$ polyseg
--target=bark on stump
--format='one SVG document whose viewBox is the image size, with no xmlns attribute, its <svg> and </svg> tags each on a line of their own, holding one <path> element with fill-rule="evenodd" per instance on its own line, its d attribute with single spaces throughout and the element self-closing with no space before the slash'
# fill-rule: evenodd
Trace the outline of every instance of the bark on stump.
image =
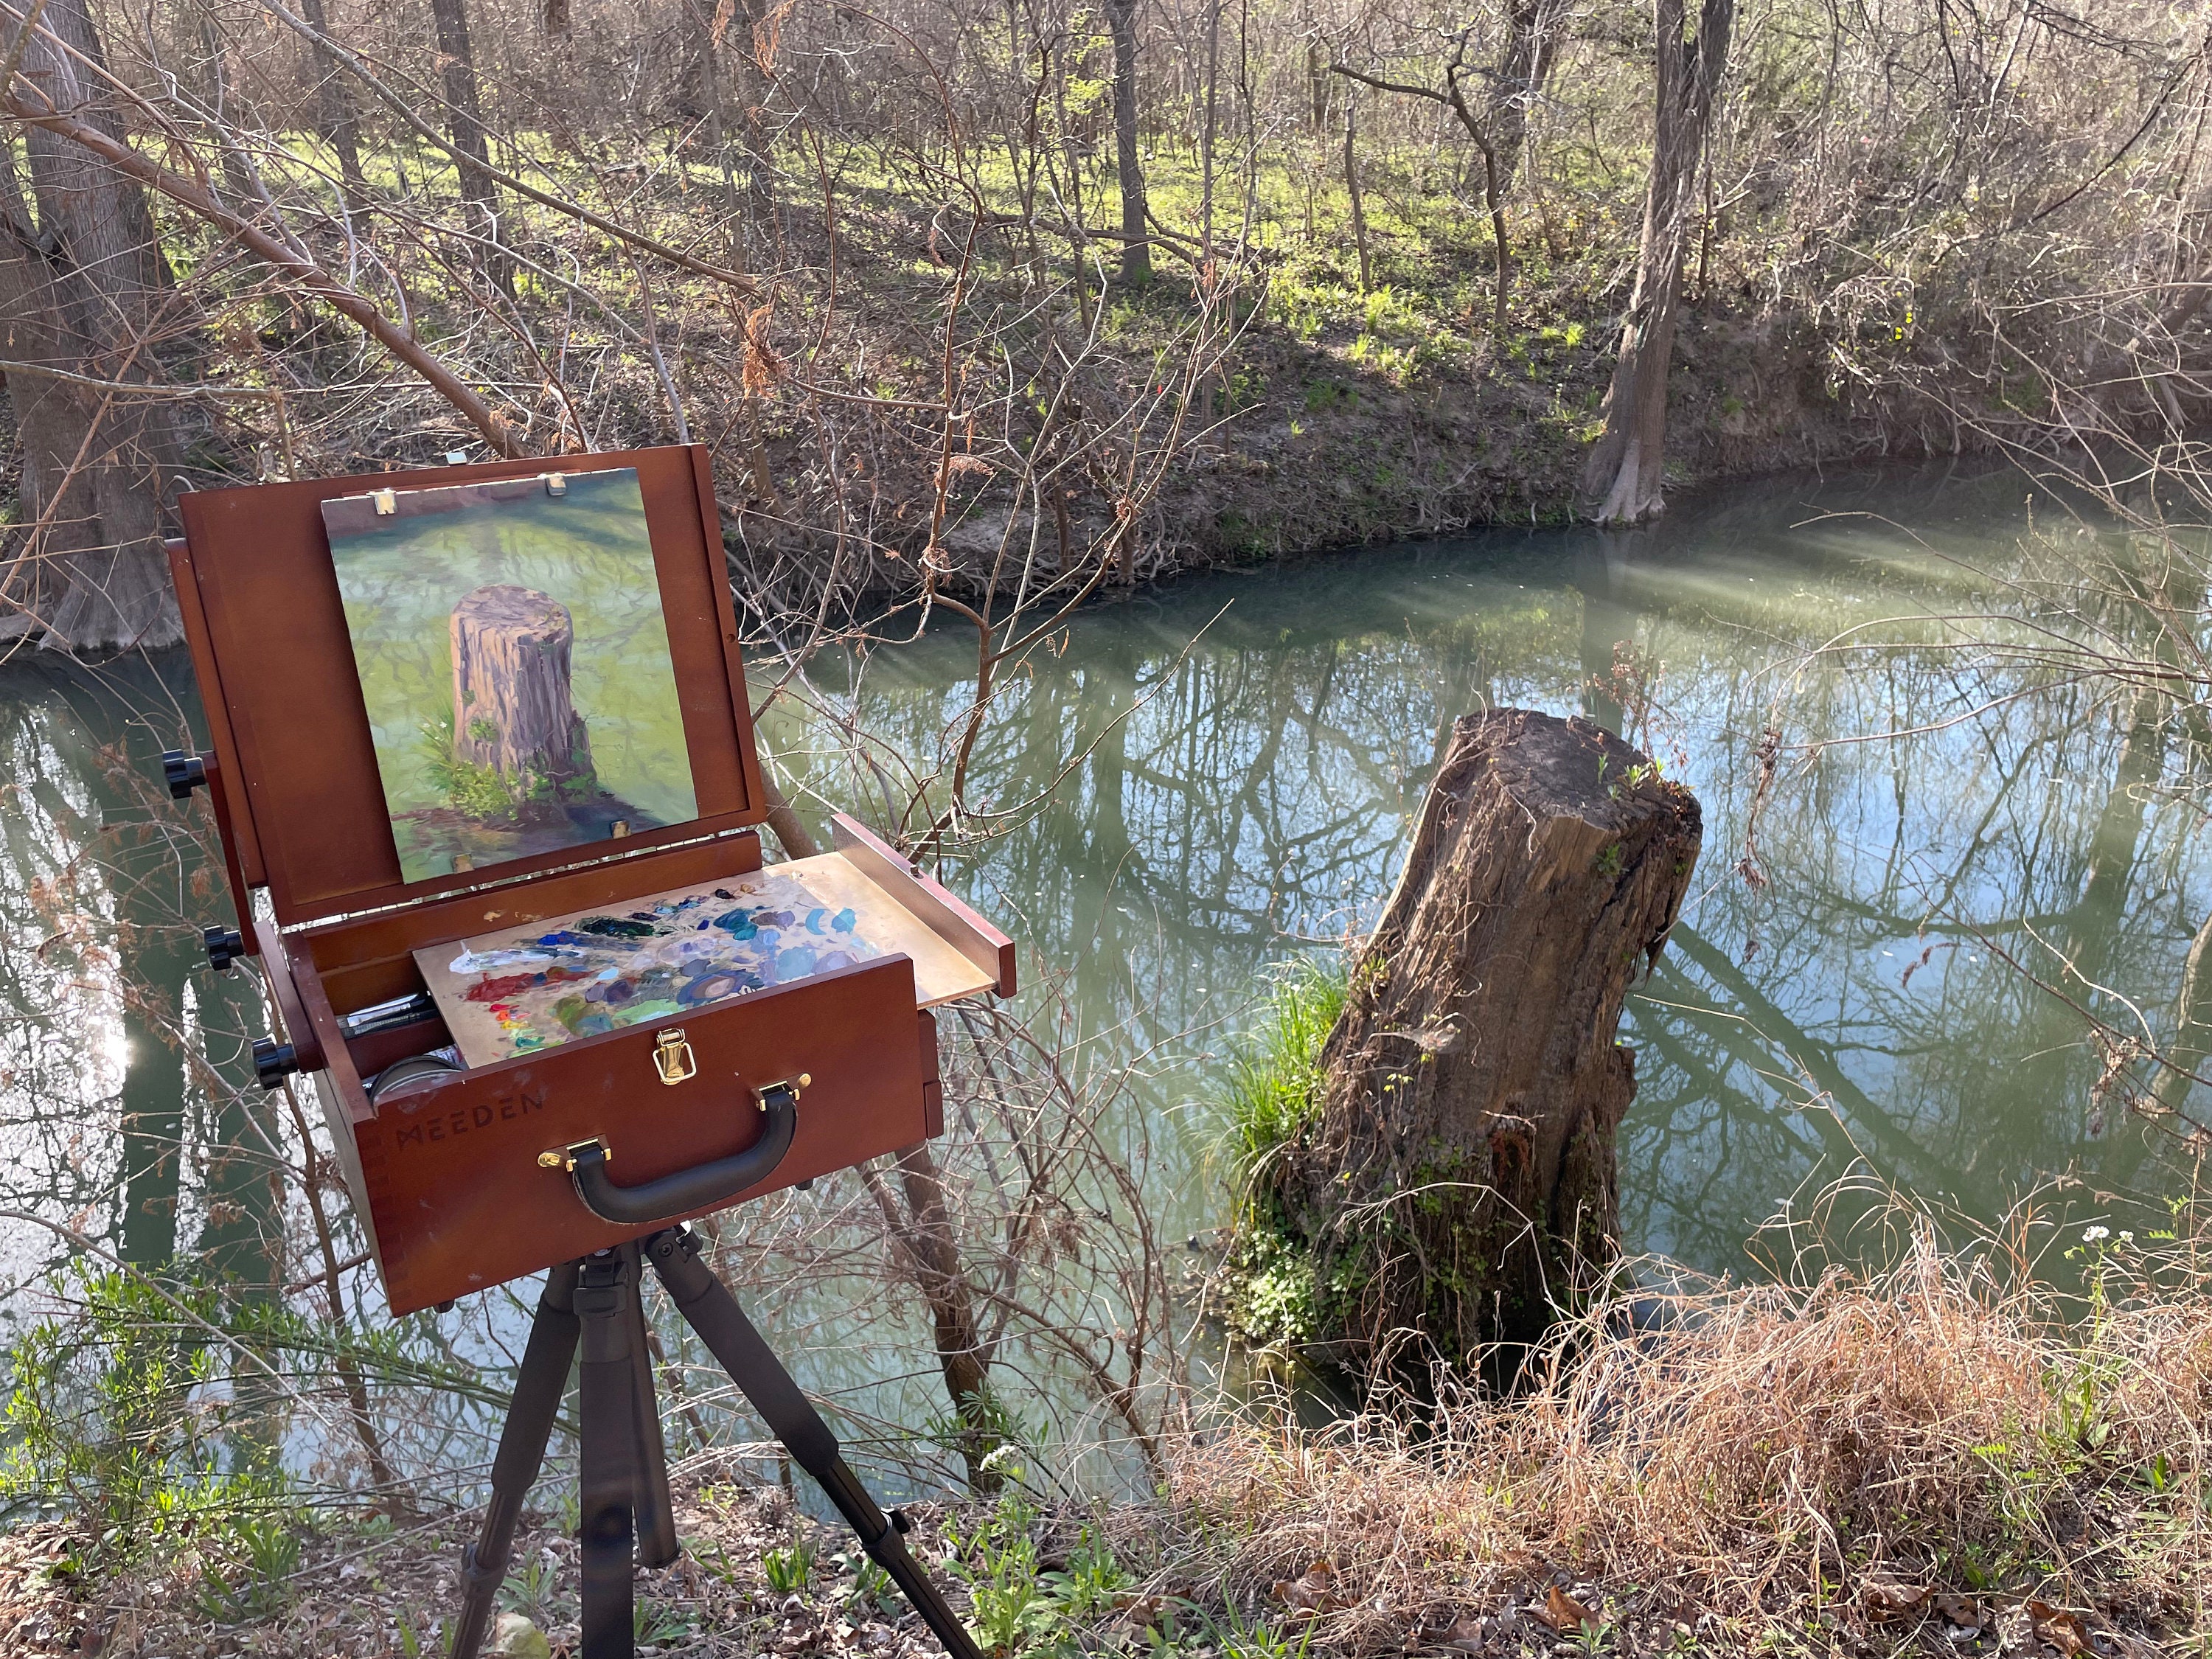
<svg viewBox="0 0 2212 1659">
<path fill-rule="evenodd" d="M 573 622 L 567 608 L 541 592 L 514 585 L 491 585 L 471 591 L 454 609 L 450 625 L 457 759 L 495 771 L 510 788 L 524 817 L 558 812 L 561 800 L 595 792 L 587 730 L 571 698 Z"/>
<path fill-rule="evenodd" d="M 1635 1088 L 1632 1054 L 1614 1039 L 1627 988 L 1657 957 L 1686 891 L 1702 835 L 1699 804 L 1628 744 L 1588 720 L 1506 709 L 1458 720 L 1393 895 L 1375 933 L 1353 961 L 1347 1005 L 1322 1051 L 1322 1097 L 1316 1124 L 1280 1165 L 1280 1211 L 1311 1250 L 1326 1354 L 1362 1372 L 1421 1375 L 1431 1359 L 1477 1363 L 1500 1379 L 1613 1255 L 1619 1223 L 1614 1135 Z"/>
</svg>

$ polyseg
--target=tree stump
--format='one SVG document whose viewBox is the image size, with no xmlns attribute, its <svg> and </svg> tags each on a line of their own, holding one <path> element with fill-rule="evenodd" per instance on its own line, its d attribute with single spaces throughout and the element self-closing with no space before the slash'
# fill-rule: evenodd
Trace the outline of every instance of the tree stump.
<svg viewBox="0 0 2212 1659">
<path fill-rule="evenodd" d="M 597 793 L 586 722 L 572 704 L 573 623 L 567 608 L 544 592 L 514 585 L 490 585 L 471 591 L 455 607 L 450 624 L 454 708 L 454 750 L 457 760 L 495 771 L 514 795 L 519 813 L 526 817 L 558 813 L 561 801 Z"/>
<path fill-rule="evenodd" d="M 1701 842 L 1699 804 L 1630 744 L 1588 720 L 1507 709 L 1460 719 L 1425 803 L 1397 886 L 1373 935 L 1352 960 L 1346 1006 L 1322 1048 L 1321 1104 L 1314 1123 L 1276 1165 L 1276 1210 L 1312 1256 L 1322 1354 L 1365 1374 L 1422 1375 L 1431 1360 L 1480 1364 L 1498 1380 L 1617 1251 L 1616 1129 L 1635 1091 L 1633 1055 L 1615 1037 L 1627 988 L 1655 960 L 1678 913 Z"/>
</svg>

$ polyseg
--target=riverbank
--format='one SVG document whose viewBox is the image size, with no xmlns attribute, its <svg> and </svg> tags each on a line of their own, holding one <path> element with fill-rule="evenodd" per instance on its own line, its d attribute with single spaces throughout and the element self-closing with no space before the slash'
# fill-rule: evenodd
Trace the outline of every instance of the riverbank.
<svg viewBox="0 0 2212 1659">
<path fill-rule="evenodd" d="M 995 1502 L 918 1510 L 915 1540 L 988 1653 L 1285 1659 L 1293 1655 L 2050 1653 L 2148 1659 L 2212 1635 L 2212 1282 L 2196 1241 L 2094 1233 L 2073 1249 L 2091 1290 L 2070 1311 L 2045 1286 L 1999 1289 L 1985 1254 L 1947 1254 L 1915 1227 L 1898 1267 L 1868 1280 L 1834 1272 L 1806 1286 L 1686 1285 L 1640 1330 L 1607 1305 L 1563 1334 L 1510 1401 L 1446 1390 L 1441 1407 L 1303 1430 L 1265 1406 L 1216 1404 L 1170 1443 L 1152 1498 L 1089 1508 L 1053 1504 L 1021 1468 Z M 0 1624 L 9 1654 L 413 1656 L 437 1651 L 471 1517 L 459 1511 L 312 1516 L 276 1507 L 156 1540 L 94 1545 L 91 1516 L 19 1530 L 0 1554 Z M 682 1562 L 638 1578 L 641 1651 L 701 1659 L 823 1654 L 915 1658 L 935 1651 L 917 1620 L 781 1490 L 724 1482 L 708 1457 L 678 1480 Z M 502 1594 L 512 1654 L 575 1653 L 574 1500 L 545 1485 Z"/>
<path fill-rule="evenodd" d="M 1487 281 L 1488 246 L 1436 179 L 1413 167 L 1394 179 L 1393 208 L 1370 210 L 1364 272 L 1328 187 L 1319 191 L 1321 233 L 1282 228 L 1224 301 L 1171 270 L 1139 292 L 1114 284 L 1060 295 L 1041 330 L 1070 361 L 1054 373 L 1063 403 L 1042 450 L 1047 380 L 1039 368 L 1024 399 L 988 395 L 955 419 L 941 522 L 935 508 L 945 449 L 941 346 L 908 321 L 941 311 L 954 287 L 978 320 L 1042 305 L 1036 271 L 987 248 L 968 270 L 901 257 L 929 231 L 924 208 L 892 188 L 851 188 L 841 200 L 842 300 L 834 313 L 797 308 L 756 341 L 724 337 L 707 355 L 773 363 L 750 410 L 714 409 L 719 428 L 757 422 L 769 489 L 762 489 L 734 442 L 719 465 L 732 547 L 748 588 L 806 611 L 821 587 L 897 595 L 933 561 L 951 591 L 1015 585 L 1024 564 L 1086 571 L 1109 557 L 1121 586 L 1483 527 L 1568 525 L 1583 510 L 1580 478 L 1614 367 L 1629 269 L 1607 252 L 1634 230 L 1604 213 L 1522 266 L 1505 332 L 1475 301 Z M 1720 237 L 1710 251 L 1712 270 L 1680 312 L 1670 378 L 1667 473 L 1670 495 L 1809 465 L 1995 453 L 1997 425 L 2015 442 L 2050 429 L 2047 414 L 1992 402 L 1987 384 L 1922 329 L 1879 329 L 1760 293 L 1750 275 L 1758 251 Z M 782 375 L 811 349 L 822 369 Z M 1234 318 L 1206 337 L 1209 304 Z"/>
</svg>

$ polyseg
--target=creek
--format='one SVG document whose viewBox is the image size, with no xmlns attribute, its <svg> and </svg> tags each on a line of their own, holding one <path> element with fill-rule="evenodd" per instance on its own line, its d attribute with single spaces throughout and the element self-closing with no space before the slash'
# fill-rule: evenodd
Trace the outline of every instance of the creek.
<svg viewBox="0 0 2212 1659">
<path fill-rule="evenodd" d="M 1068 1039 L 1103 1060 L 1139 1060 L 1132 1103 L 1155 1121 L 1154 1199 L 1177 1239 L 1223 1218 L 1206 1105 L 1272 974 L 1297 952 L 1334 951 L 1380 908 L 1449 718 L 1480 706 L 1521 705 L 1621 724 L 1704 804 L 1705 850 L 1672 947 L 1632 1000 L 1623 1038 L 1637 1050 L 1638 1091 L 1620 1145 L 1624 1243 L 1711 1272 L 1743 1271 L 1761 1226 L 1851 1172 L 1982 1227 L 2061 1174 L 2110 1191 L 2158 1183 L 2150 1138 L 2095 1092 L 2102 1062 L 2079 1015 L 2017 970 L 2071 952 L 2109 1013 L 2134 1002 L 2164 1029 L 2191 936 L 2212 904 L 2212 868 L 2185 808 L 2118 777 L 2126 698 L 1945 643 L 1917 617 L 2003 605 L 2032 509 L 2016 474 L 1955 478 L 1886 470 L 1772 481 L 1687 502 L 1651 532 L 1495 532 L 1199 578 L 1087 611 L 1007 693 L 979 750 L 975 799 L 1008 804 L 1058 787 L 953 880 L 1024 944 L 1024 974 L 1060 977 Z M 256 1237 L 298 1195 L 273 1190 L 258 1150 L 286 1132 L 206 1081 L 191 1048 L 164 1042 L 114 967 L 125 958 L 234 1075 L 259 1017 L 245 975 L 210 976 L 162 918 L 223 915 L 219 879 L 133 781 L 198 707 L 181 655 L 84 669 L 24 650 L 0 668 L 0 1262 L 14 1318 L 30 1285 L 70 1247 L 36 1215 L 150 1265 L 183 1254 L 252 1273 Z M 973 643 L 942 629 L 867 660 L 817 665 L 817 686 L 891 748 L 925 752 L 964 703 Z M 873 1358 L 828 1358 L 836 1328 L 807 1316 L 817 1364 L 865 1388 Z M 90 830 L 103 820 L 136 826 L 113 868 L 87 864 Z M 805 732 L 772 720 L 763 736 L 804 775 Z M 2079 1195 L 2045 1206 L 2051 1228 L 2082 1219 Z"/>
</svg>

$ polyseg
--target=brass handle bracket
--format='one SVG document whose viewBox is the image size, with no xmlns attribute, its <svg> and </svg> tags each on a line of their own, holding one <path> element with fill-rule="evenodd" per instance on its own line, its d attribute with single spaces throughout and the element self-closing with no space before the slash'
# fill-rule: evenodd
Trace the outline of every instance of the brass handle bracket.
<svg viewBox="0 0 2212 1659">
<path fill-rule="evenodd" d="M 573 1173 L 580 1156 L 587 1151 L 596 1152 L 602 1161 L 611 1163 L 612 1159 L 611 1149 L 596 1137 L 571 1144 L 564 1148 L 547 1150 L 538 1154 L 537 1161 L 539 1167 L 550 1170 L 556 1169 Z"/>
</svg>

